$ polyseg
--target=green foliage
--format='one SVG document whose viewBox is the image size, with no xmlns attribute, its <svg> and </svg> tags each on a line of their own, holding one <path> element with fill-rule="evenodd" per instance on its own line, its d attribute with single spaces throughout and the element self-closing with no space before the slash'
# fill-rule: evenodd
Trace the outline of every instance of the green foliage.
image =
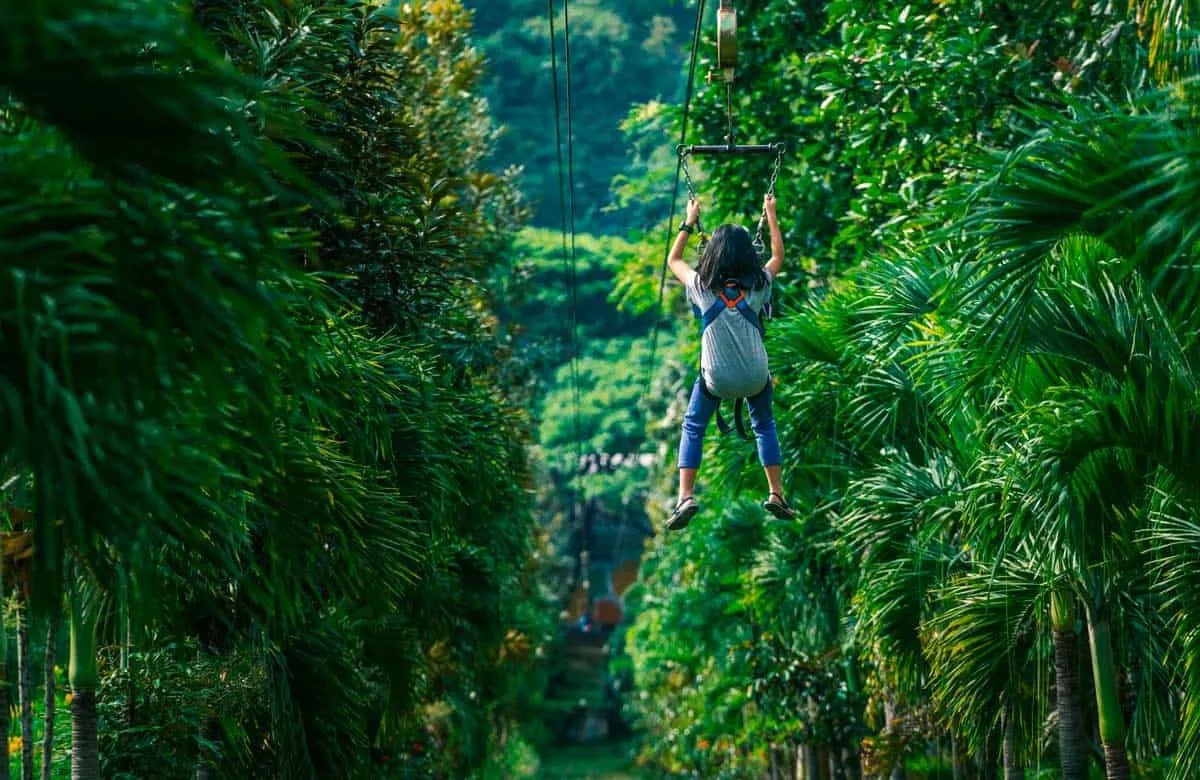
<svg viewBox="0 0 1200 780">
<path fill-rule="evenodd" d="M 101 742 L 101 769 L 103 776 L 133 778 L 149 775 L 180 778 L 194 775 L 201 750 L 211 753 L 217 765 L 225 765 L 228 771 L 253 772 L 256 768 L 245 763 L 250 752 L 248 725 L 269 718 L 267 703 L 261 696 L 266 671 L 248 655 L 219 658 L 202 656 L 195 642 L 157 641 L 150 652 L 130 652 L 128 671 L 120 669 L 118 648 L 105 648 L 100 659 L 99 711 Z M 226 743 L 197 744 L 197 737 L 211 713 L 220 713 L 220 722 L 230 729 Z M 70 739 L 69 719 L 61 729 Z M 171 718 L 161 717 L 169 711 Z"/>
<path fill-rule="evenodd" d="M 549 453 L 574 453 L 576 442 L 584 453 L 639 453 L 644 438 L 639 400 L 645 392 L 644 367 L 648 358 L 649 346 L 645 338 L 610 338 L 592 349 L 593 354 L 580 360 L 578 366 L 579 402 L 579 421 L 574 420 L 570 365 L 563 365 L 557 372 L 554 388 L 546 394 L 543 404 L 543 421 L 540 431 L 540 444 Z"/>
<path fill-rule="evenodd" d="M 791 264 L 831 274 L 864 260 L 902 237 L 921 233 L 924 214 L 945 186 L 962 179 L 964 160 L 984 145 L 1007 145 L 1022 122 L 1020 110 L 1031 105 L 1062 107 L 1064 91 L 1120 95 L 1142 83 L 1145 76 L 1136 54 L 1136 37 L 1123 12 L 1106 3 L 1078 3 L 1070 10 L 1051 3 L 1034 3 L 1015 12 L 1002 3 L 927 1 L 889 5 L 849 2 L 758 2 L 739 3 L 739 69 L 734 91 L 735 130 L 740 143 L 784 142 L 788 150 L 777 192 Z M 765 159 L 730 157 L 692 161 L 707 211 L 744 223 L 757 218 L 771 163 Z M 659 130 L 661 109 L 652 105 L 635 110 L 627 126 L 635 142 L 648 135 L 660 160 L 643 179 L 669 194 L 669 164 L 658 151 L 677 136 L 681 107 L 671 109 L 672 127 Z M 725 90 L 720 82 L 697 86 L 688 143 L 719 143 L 726 133 Z M 706 26 L 699 67 L 703 74 L 716 53 L 711 30 Z M 639 187 L 623 177 L 617 192 L 641 197 Z M 662 220 L 665 208 L 649 216 Z"/>
<path fill-rule="evenodd" d="M 5 98 L 0 149 L 5 170 L 0 203 L 41 204 L 37 209 L 7 208 L 0 229 L 0 320 L 4 322 L 3 415 L 5 435 L 0 451 L 0 485 L 28 469 L 36 475 L 33 508 L 42 516 L 61 519 L 61 542 L 52 522 L 36 526 L 36 597 L 43 605 L 58 601 L 64 544 L 97 561 L 107 546 L 137 567 L 147 562 L 136 555 L 151 529 L 167 536 L 192 538 L 191 519 L 210 511 L 201 489 L 229 477 L 219 453 L 236 450 L 241 435 L 270 440 L 271 407 L 290 367 L 262 360 L 296 339 L 296 327 L 284 314 L 283 260 L 267 218 L 270 185 L 263 181 L 262 165 L 272 160 L 224 107 L 227 97 L 241 94 L 240 80 L 197 32 L 183 24 L 177 8 L 154 6 L 130 26 L 113 22 L 132 9 L 114 0 L 70 11 L 60 6 L 5 4 L 6 34 L 14 42 L 0 75 Z M 91 100 L 111 100 L 123 116 L 139 115 L 137 130 L 97 133 L 91 124 L 98 110 Z M 228 405 L 238 408 L 242 433 L 224 429 L 219 411 Z M 176 75 L 191 62 L 211 63 L 187 80 Z M 72 100 L 68 82 L 87 99 Z M 151 526 L 140 521 L 150 514 L 160 519 Z M 296 279 L 296 292 L 303 295 L 308 285 Z M 167 140 L 148 142 L 144 133 Z"/>
<path fill-rule="evenodd" d="M 576 308 L 578 346 L 584 355 L 607 349 L 608 339 L 639 337 L 647 333 L 649 318 L 634 316 L 620 309 L 613 300 L 614 280 L 620 268 L 645 256 L 646 247 L 619 238 L 593 235 L 576 235 L 574 245 L 575 273 L 573 280 L 570 269 L 571 247 L 569 240 L 564 251 L 562 233 L 528 227 L 519 233 L 509 252 L 510 261 L 498 271 L 494 285 L 498 317 L 514 329 L 514 349 L 528 361 L 537 381 L 547 381 L 557 368 L 570 359 L 572 346 L 571 309 Z"/>
<path fill-rule="evenodd" d="M 574 133 L 576 227 L 583 232 L 617 233 L 627 226 L 625 208 L 610 209 L 609 183 L 630 164 L 628 151 L 613 140 L 631 105 L 651 99 L 680 100 L 683 86 L 674 75 L 689 45 L 692 12 L 677 3 L 635 2 L 616 5 L 584 0 L 569 5 L 572 106 Z M 550 30 L 545 1 L 523 0 L 502 5 L 471 2 L 482 49 L 487 58 L 489 75 L 484 89 L 497 118 L 507 129 L 497 145 L 496 158 L 501 164 L 523 166 L 522 188 L 536 205 L 533 223 L 547 228 L 560 225 L 560 195 L 555 147 L 553 85 L 550 67 Z M 564 164 L 566 178 L 566 91 L 563 4 L 556 3 L 556 25 Z"/>
<path fill-rule="evenodd" d="M 136 714 L 178 707 L 178 720 L 123 720 L 123 679 L 102 679 L 105 774 L 192 774 L 203 757 L 231 776 L 380 776 L 373 762 L 431 738 L 438 771 L 458 777 L 481 768 L 497 737 L 537 707 L 540 671 L 532 653 L 549 629 L 535 583 L 527 446 L 532 425 L 510 397 L 510 334 L 497 322 L 487 284 L 508 253 L 509 235 L 525 212 L 510 177 L 485 170 L 495 130 L 475 89 L 482 63 L 471 55 L 469 15 L 456 2 L 404 7 L 370 3 L 199 1 L 162 6 L 131 0 L 2 8 L 6 19 L 0 151 L 6 161 L 0 211 L 0 333 L 10 352 L 1 378 L 0 478 L 7 512 L 11 486 L 34 485 L 34 547 L 38 605 L 54 609 L 62 586 L 80 590 L 99 611 L 102 643 L 134 634 Z M 96 104 L 139 118 L 137 132 L 98 132 Z M 147 768 L 152 749 L 171 751 L 177 765 Z M 136 617 L 127 627 L 105 617 L 118 603 Z M 68 560 L 79 562 L 78 582 L 63 578 Z"/>
<path fill-rule="evenodd" d="M 762 771 L 762 749 L 779 741 L 863 755 L 863 771 L 886 772 L 904 758 L 942 765 L 949 736 L 985 771 L 1004 760 L 1008 770 L 1053 763 L 1054 672 L 1049 609 L 1051 597 L 1065 600 L 1084 628 L 1082 724 L 1136 724 L 1137 736 L 1107 746 L 1110 777 L 1179 749 L 1174 777 L 1196 770 L 1195 635 L 1181 546 L 1195 498 L 1193 388 L 1196 336 L 1194 258 L 1194 140 L 1181 126 L 1196 110 L 1186 85 L 1162 94 L 1141 93 L 1149 77 L 1135 20 L 1162 18 L 1158 11 L 1092 4 L 931 3 L 740 3 L 745 61 L 738 116 L 743 141 L 785 140 L 791 151 L 779 189 L 791 267 L 802 261 L 815 272 L 807 301 L 786 311 L 769 336 L 788 491 L 803 514 L 795 524 L 765 524 L 744 501 L 762 482 L 750 451 L 734 443 L 710 442 L 700 483 L 701 517 L 657 549 L 648 568 L 629 644 L 642 693 L 633 706 L 647 732 L 642 758 L 665 772 L 738 775 Z M 703 187 L 711 213 L 753 215 L 766 173 L 753 161 L 735 159 L 710 165 Z M 723 131 L 719 89 L 702 91 L 695 141 L 717 139 Z M 638 311 L 653 299 L 645 268 L 630 263 L 621 282 L 625 302 Z M 665 473 L 651 513 L 669 505 L 671 474 Z M 1087 657 L 1113 658 L 1115 666 L 1086 671 Z M 1162 564 L 1149 578 L 1143 563 L 1159 555 Z M 677 400 L 664 419 L 678 422 L 683 410 Z M 1165 692 L 1187 688 L 1183 707 Z M 1180 25 L 1155 35 L 1184 35 Z"/>
</svg>

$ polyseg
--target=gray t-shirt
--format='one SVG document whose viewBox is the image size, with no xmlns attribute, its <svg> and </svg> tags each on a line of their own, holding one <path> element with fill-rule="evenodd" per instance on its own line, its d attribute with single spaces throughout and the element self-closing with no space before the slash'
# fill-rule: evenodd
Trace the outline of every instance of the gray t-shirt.
<svg viewBox="0 0 1200 780">
<path fill-rule="evenodd" d="M 711 393 L 721 398 L 733 398 L 754 396 L 764 388 L 769 378 L 768 357 L 759 331 L 738 310 L 726 308 L 704 332 L 701 347 L 701 368 L 705 384 Z M 688 300 L 705 312 L 719 299 L 715 292 L 701 287 L 698 274 L 693 270 L 685 284 Z M 745 291 L 746 299 L 752 309 L 761 315 L 763 307 L 770 299 L 772 278 L 767 272 L 767 285 L 759 289 Z"/>
</svg>

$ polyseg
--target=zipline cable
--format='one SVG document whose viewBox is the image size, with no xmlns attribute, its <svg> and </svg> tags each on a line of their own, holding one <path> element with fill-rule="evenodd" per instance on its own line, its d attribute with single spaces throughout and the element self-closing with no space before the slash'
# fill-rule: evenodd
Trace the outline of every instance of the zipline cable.
<svg viewBox="0 0 1200 780">
<path fill-rule="evenodd" d="M 564 52 L 566 99 L 568 179 L 568 204 L 570 224 L 570 273 L 571 303 L 570 307 L 571 329 L 573 388 L 573 421 L 576 450 L 576 466 L 583 458 L 583 443 L 581 437 L 579 367 L 577 272 L 575 209 L 572 78 L 570 44 L 569 0 L 563 0 L 564 28 Z"/>
<path fill-rule="evenodd" d="M 578 357 L 577 314 L 577 274 L 576 270 L 574 193 L 573 122 L 569 49 L 569 13 L 564 0 L 564 58 L 565 62 L 568 139 L 567 169 L 571 188 L 568 192 L 564 176 L 563 144 L 561 131 L 562 113 L 558 76 L 558 62 L 555 24 L 554 0 L 547 0 L 553 93 L 558 182 L 559 186 L 562 247 L 564 267 L 571 290 L 570 317 L 570 372 L 572 388 L 573 423 L 576 452 L 576 462 L 570 471 L 571 495 L 570 517 L 572 528 L 579 528 L 581 535 L 580 572 L 582 581 L 588 581 L 589 577 L 585 567 L 589 559 L 586 528 L 581 528 L 579 514 L 581 506 L 576 472 L 582 459 Z M 568 224 L 570 233 L 570 245 L 568 249 Z M 587 595 L 590 603 L 590 587 Z"/>
<path fill-rule="evenodd" d="M 572 370 L 574 439 L 576 447 L 576 472 L 583 456 L 582 430 L 580 416 L 581 410 L 578 325 L 578 280 L 576 250 L 575 199 L 572 78 L 570 40 L 569 0 L 563 0 L 564 32 L 564 57 L 566 96 L 568 183 L 567 196 L 570 224 L 570 259 Z M 583 513 L 581 520 L 581 555 L 584 565 L 590 567 L 590 507 L 584 506 L 579 500 Z M 588 615 L 592 610 L 592 594 L 589 571 L 584 571 L 585 577 Z"/>
<path fill-rule="evenodd" d="M 658 331 L 663 319 L 663 304 L 668 268 L 667 260 L 674 237 L 676 208 L 680 179 L 683 168 L 683 156 L 678 156 L 669 215 L 666 231 L 666 246 L 661 267 L 659 288 L 652 331 L 647 371 L 647 387 L 645 397 L 650 398 L 654 374 L 658 335 Z M 695 72 L 701 36 L 705 4 L 705 0 L 698 0 L 692 43 L 679 140 L 680 147 L 686 143 L 687 130 L 695 80 Z"/>
</svg>

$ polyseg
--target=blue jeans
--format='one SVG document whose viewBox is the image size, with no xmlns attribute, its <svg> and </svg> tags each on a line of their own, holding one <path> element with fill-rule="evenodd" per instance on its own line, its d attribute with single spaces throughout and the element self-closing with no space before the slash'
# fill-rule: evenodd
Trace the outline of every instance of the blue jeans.
<svg viewBox="0 0 1200 780">
<path fill-rule="evenodd" d="M 701 461 L 703 439 L 709 423 L 719 404 L 718 400 L 707 395 L 703 390 L 701 377 L 697 379 L 692 391 L 687 412 L 683 423 L 678 462 L 678 468 L 698 469 Z M 781 452 L 772 411 L 772 383 L 769 379 L 763 390 L 749 399 L 751 427 L 756 437 L 758 456 L 763 467 L 782 464 Z"/>
</svg>

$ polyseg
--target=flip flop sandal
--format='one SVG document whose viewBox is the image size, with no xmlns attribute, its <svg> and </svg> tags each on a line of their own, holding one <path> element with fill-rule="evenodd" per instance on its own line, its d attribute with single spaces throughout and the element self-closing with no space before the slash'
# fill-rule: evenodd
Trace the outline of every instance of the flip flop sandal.
<svg viewBox="0 0 1200 780">
<path fill-rule="evenodd" d="M 682 530 L 689 524 L 691 520 L 699 511 L 699 506 L 696 500 L 693 496 L 688 496 L 679 502 L 676 506 L 671 516 L 666 523 L 666 528 L 673 531 Z"/>
<path fill-rule="evenodd" d="M 764 502 L 763 507 L 776 518 L 782 520 L 791 520 L 796 518 L 796 512 L 786 501 L 783 496 L 774 492 L 770 492 L 768 501 Z"/>
</svg>

